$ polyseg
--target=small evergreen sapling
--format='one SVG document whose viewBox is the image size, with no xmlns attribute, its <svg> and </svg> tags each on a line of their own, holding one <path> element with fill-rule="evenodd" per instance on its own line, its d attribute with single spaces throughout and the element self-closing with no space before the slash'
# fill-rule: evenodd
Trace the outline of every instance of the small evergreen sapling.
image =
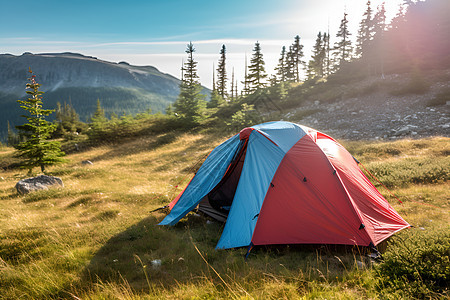
<svg viewBox="0 0 450 300">
<path fill-rule="evenodd" d="M 56 130 L 56 125 L 45 120 L 45 117 L 51 114 L 54 110 L 45 109 L 41 108 L 43 104 L 41 95 L 44 93 L 39 90 L 40 85 L 36 81 L 36 77 L 30 69 L 31 76 L 25 87 L 30 90 L 26 92 L 29 96 L 26 100 L 17 100 L 21 108 L 25 110 L 26 114 L 22 115 L 29 122 L 15 127 L 19 130 L 19 136 L 25 140 L 15 146 L 18 152 L 17 157 L 22 158 L 21 167 L 28 169 L 28 173 L 31 174 L 34 167 L 40 167 L 42 172 L 45 172 L 45 167 L 60 163 L 64 161 L 61 157 L 65 155 L 61 150 L 60 142 L 49 140 L 51 135 Z"/>
</svg>

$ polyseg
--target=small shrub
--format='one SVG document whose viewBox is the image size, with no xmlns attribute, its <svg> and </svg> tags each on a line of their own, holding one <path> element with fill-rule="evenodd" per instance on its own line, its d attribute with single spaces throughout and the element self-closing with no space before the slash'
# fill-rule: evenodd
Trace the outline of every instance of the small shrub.
<svg viewBox="0 0 450 300">
<path fill-rule="evenodd" d="M 396 85 L 392 82 L 384 80 L 378 80 L 360 89 L 358 95 L 361 96 L 368 95 L 379 92 L 388 90 L 392 90 L 395 86 Z"/>
<path fill-rule="evenodd" d="M 425 80 L 419 71 L 415 70 L 411 75 L 411 77 L 408 83 L 402 87 L 396 90 L 394 90 L 390 93 L 394 96 L 402 96 L 412 94 L 423 94 L 429 91 L 430 87 L 430 83 Z"/>
<path fill-rule="evenodd" d="M 402 291 L 407 298 L 428 298 L 432 297 L 434 293 L 444 293 L 448 287 L 448 283 L 450 279 L 450 234 L 448 229 L 442 229 L 430 232 L 425 231 L 413 230 L 407 232 L 408 236 L 402 240 L 401 235 L 393 237 L 389 243 L 389 251 L 384 254 L 384 262 L 380 264 L 377 268 L 380 284 L 380 288 L 389 293 L 393 291 Z"/>
<path fill-rule="evenodd" d="M 118 215 L 119 211 L 115 210 L 107 210 L 98 214 L 94 219 L 99 220 L 107 220 L 116 218 Z"/>
<path fill-rule="evenodd" d="M 235 113 L 231 118 L 231 123 L 227 124 L 234 130 L 239 130 L 245 127 L 254 125 L 260 123 L 262 120 L 261 116 L 256 112 L 253 105 L 249 105 L 244 103 L 243 105 L 242 103 L 242 109 Z"/>
<path fill-rule="evenodd" d="M 158 137 L 156 141 L 154 146 L 160 146 L 172 143 L 176 140 L 179 135 L 177 132 L 169 132 L 167 133 L 162 135 Z"/>
<path fill-rule="evenodd" d="M 436 95 L 431 99 L 427 102 L 427 106 L 435 106 L 444 105 L 448 102 L 450 102 L 450 88 L 448 88 L 444 90 Z"/>
</svg>

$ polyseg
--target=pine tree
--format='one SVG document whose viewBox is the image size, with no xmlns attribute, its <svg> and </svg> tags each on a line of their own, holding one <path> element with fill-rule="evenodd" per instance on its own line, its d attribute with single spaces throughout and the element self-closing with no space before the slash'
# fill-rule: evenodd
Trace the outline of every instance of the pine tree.
<svg viewBox="0 0 450 300">
<path fill-rule="evenodd" d="M 193 55 L 195 49 L 191 41 L 187 46 L 186 52 L 188 56 L 188 58 L 182 69 L 184 76 L 180 84 L 180 93 L 174 104 L 174 110 L 180 117 L 189 126 L 197 124 L 201 116 L 202 109 L 204 106 L 204 95 L 200 94 L 202 90 L 197 73 L 197 62 L 194 60 Z"/>
<path fill-rule="evenodd" d="M 249 89 L 250 93 L 252 93 L 259 89 L 266 87 L 265 80 L 267 76 L 265 72 L 265 63 L 263 59 L 263 55 L 261 51 L 260 43 L 256 41 L 253 51 L 253 55 L 250 61 L 250 65 L 248 68 L 249 72 L 248 77 L 249 85 Z"/>
<path fill-rule="evenodd" d="M 225 102 L 223 98 L 219 94 L 217 90 L 213 90 L 211 93 L 211 97 L 209 102 L 207 103 L 207 107 L 210 108 L 215 108 L 219 106 Z"/>
<path fill-rule="evenodd" d="M 220 51 L 220 57 L 218 66 L 217 71 L 217 91 L 220 96 L 224 99 L 225 99 L 227 95 L 226 88 L 227 79 L 226 68 L 226 49 L 225 45 L 222 45 L 222 47 Z"/>
<path fill-rule="evenodd" d="M 27 114 L 22 116 L 29 122 L 15 127 L 19 130 L 19 135 L 25 140 L 15 146 L 18 152 L 17 157 L 22 158 L 21 167 L 28 169 L 28 173 L 31 174 L 34 167 L 40 167 L 42 172 L 45 172 L 45 167 L 60 163 L 64 161 L 61 157 L 65 155 L 61 150 L 60 142 L 50 140 L 51 133 L 56 129 L 56 125 L 45 120 L 45 117 L 51 114 L 55 110 L 43 109 L 42 96 L 43 92 L 39 90 L 40 85 L 36 81 L 36 77 L 30 69 L 31 76 L 26 86 L 31 91 L 26 91 L 29 96 L 26 100 L 17 100 L 21 108 L 25 110 Z"/>
<path fill-rule="evenodd" d="M 286 98 L 288 92 L 287 85 L 288 87 L 288 83 L 285 81 L 280 81 L 277 77 L 276 75 L 272 75 L 270 79 L 270 83 L 271 85 L 269 89 L 269 92 L 271 96 L 270 98 L 272 99 L 276 99 L 283 100 Z"/>
<path fill-rule="evenodd" d="M 96 105 L 96 109 L 93 116 L 90 118 L 90 122 L 92 126 L 97 127 L 103 129 L 103 128 L 108 120 L 107 119 L 105 115 L 105 112 L 101 105 L 100 99 L 97 99 Z"/>
<path fill-rule="evenodd" d="M 7 145 L 9 146 L 13 146 L 17 145 L 20 141 L 19 135 L 13 131 L 13 130 L 10 125 L 10 123 L 11 122 L 7 121 Z"/>
<path fill-rule="evenodd" d="M 207 108 L 215 108 L 222 104 L 224 101 L 223 97 L 221 96 L 220 95 L 217 88 L 215 87 L 217 86 L 215 82 L 215 72 L 214 63 L 213 65 L 213 72 L 212 76 L 213 80 L 212 85 L 213 86 L 211 94 L 210 101 L 206 104 Z"/>
<path fill-rule="evenodd" d="M 372 14 L 371 3 L 372 2 L 368 1 L 366 10 L 363 15 L 363 19 L 361 20 L 358 32 L 356 44 L 355 55 L 358 57 L 362 57 L 367 54 L 368 49 L 370 42 L 372 38 Z"/>
<path fill-rule="evenodd" d="M 299 83 L 300 79 L 300 65 L 304 64 L 305 63 L 302 59 L 304 55 L 303 52 L 303 45 L 300 44 L 300 38 L 298 34 L 294 39 L 294 44 L 293 42 L 291 50 L 292 52 L 292 58 L 291 56 L 292 62 L 292 70 L 294 77 L 294 81 Z"/>
<path fill-rule="evenodd" d="M 246 54 L 245 57 L 245 65 L 244 72 L 245 72 L 244 76 L 244 80 L 242 83 L 244 86 L 240 94 L 244 96 L 250 94 L 250 84 L 248 74 L 247 56 Z"/>
<path fill-rule="evenodd" d="M 392 20 L 389 26 L 389 28 L 390 32 L 398 30 L 404 25 L 406 21 L 405 17 L 406 11 L 406 7 L 404 4 L 400 4 L 399 7 L 399 9 L 396 15 Z"/>
<path fill-rule="evenodd" d="M 339 41 L 335 43 L 335 45 L 334 49 L 336 50 L 335 54 L 340 64 L 344 62 L 349 61 L 351 57 L 352 48 L 352 44 L 350 39 L 351 33 L 349 32 L 348 25 L 347 15 L 349 15 L 345 12 L 344 11 L 344 16 L 342 20 L 340 25 L 339 30 L 335 36 L 341 39 Z"/>
<path fill-rule="evenodd" d="M 384 79 L 384 42 L 386 27 L 387 27 L 386 22 L 386 12 L 385 7 L 383 2 L 378 8 L 376 13 L 373 19 L 373 40 L 371 44 L 371 50 L 373 54 L 375 61 L 374 66 L 375 64 L 375 71 L 378 72 Z"/>
<path fill-rule="evenodd" d="M 331 50 L 330 45 L 330 33 L 328 32 L 329 33 L 324 33 L 323 40 L 324 50 L 325 54 L 324 61 L 324 75 L 327 76 L 331 74 L 331 59 L 330 54 Z"/>
<path fill-rule="evenodd" d="M 166 115 L 170 116 L 173 115 L 173 109 L 172 104 L 170 104 L 166 107 L 165 111 Z"/>
<path fill-rule="evenodd" d="M 381 5 L 377 7 L 377 11 L 375 14 L 373 18 L 373 38 L 376 39 L 381 39 L 383 36 L 386 29 L 386 12 L 384 3 L 381 4 Z"/>
<path fill-rule="evenodd" d="M 212 91 L 215 92 L 216 90 L 215 75 L 215 69 L 214 64 L 213 62 L 213 67 L 212 82 Z"/>
<path fill-rule="evenodd" d="M 308 75 L 308 79 L 313 79 L 317 77 L 321 78 L 324 74 L 324 62 L 326 54 L 326 51 L 323 43 L 324 43 L 321 32 L 319 32 L 316 39 L 315 46 L 314 44 L 311 60 L 309 61 L 307 75 Z"/>
<path fill-rule="evenodd" d="M 107 118 L 106 118 L 104 109 L 101 106 L 100 99 L 97 99 L 96 105 L 96 109 L 93 115 L 90 119 L 90 129 L 87 133 L 90 139 L 95 140 L 100 140 L 104 138 L 108 128 L 109 123 Z"/>
<path fill-rule="evenodd" d="M 410 46 L 410 41 L 411 39 L 407 37 L 405 30 L 407 22 L 406 14 L 407 8 L 405 4 L 399 6 L 399 9 L 395 17 L 394 17 L 389 25 L 389 29 L 386 33 L 385 39 L 386 39 L 385 45 L 387 45 L 386 50 L 386 58 L 389 62 L 390 69 L 394 68 L 395 69 L 399 67 L 404 70 L 406 66 L 411 66 L 411 63 L 405 61 L 405 57 L 411 57 Z M 395 47 L 390 47 L 393 43 L 390 41 L 395 41 Z M 395 72 L 399 72 L 398 68 Z M 434 57 L 438 57 L 435 54 Z M 414 31 L 410 31 L 411 33 Z M 408 53 L 408 55 L 404 54 Z"/>
<path fill-rule="evenodd" d="M 57 128 L 55 132 L 55 136 L 60 136 L 67 132 L 67 131 L 72 132 L 77 132 L 83 130 L 86 125 L 79 120 L 79 116 L 78 114 L 70 103 L 69 104 L 65 102 L 63 107 L 58 101 L 57 103 L 56 114 L 55 121 L 57 125 Z"/>
<path fill-rule="evenodd" d="M 293 49 L 293 48 L 292 44 L 289 48 L 288 52 L 286 54 L 286 64 L 285 75 L 286 81 L 295 81 L 295 57 Z"/>
<path fill-rule="evenodd" d="M 234 70 L 234 66 L 232 69 L 232 78 L 231 85 L 230 96 L 229 100 L 230 102 L 234 102 L 235 101 L 237 97 L 234 95 L 237 95 L 237 81 L 235 86 L 235 79 Z"/>
<path fill-rule="evenodd" d="M 287 74 L 288 70 L 287 63 L 287 58 L 286 47 L 284 46 L 283 45 L 277 67 L 275 69 L 277 72 L 277 77 L 278 81 L 283 82 L 285 82 L 287 79 Z"/>
</svg>

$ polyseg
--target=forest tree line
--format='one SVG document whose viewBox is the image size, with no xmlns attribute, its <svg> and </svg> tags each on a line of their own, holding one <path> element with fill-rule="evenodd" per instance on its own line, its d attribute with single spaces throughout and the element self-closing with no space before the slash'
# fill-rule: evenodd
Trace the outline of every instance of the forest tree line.
<svg viewBox="0 0 450 300">
<path fill-rule="evenodd" d="M 291 45 L 281 47 L 280 56 L 273 75 L 269 75 L 266 71 L 262 48 L 260 43 L 256 41 L 248 66 L 246 61 L 244 80 L 239 83 L 242 87 L 238 93 L 238 83 L 233 69 L 231 77 L 227 73 L 226 45 L 222 45 L 219 52 L 219 60 L 213 76 L 213 84 L 210 101 L 205 100 L 197 70 L 197 63 L 195 59 L 195 48 L 192 42 L 188 44 L 186 49 L 187 59 L 183 64 L 179 96 L 175 102 L 167 107 L 165 116 L 158 114 L 158 118 L 168 118 L 187 128 L 195 126 L 207 118 L 222 113 L 226 115 L 229 110 L 227 106 L 234 107 L 228 115 L 227 124 L 237 127 L 246 123 L 260 121 L 259 115 L 254 112 L 251 100 L 263 95 L 270 97 L 271 101 L 281 102 L 288 96 L 291 89 L 303 83 L 314 84 L 327 81 L 334 76 L 345 78 L 353 77 L 380 76 L 391 73 L 400 73 L 441 68 L 447 68 L 450 64 L 450 41 L 446 36 L 450 28 L 449 5 L 445 0 L 429 0 L 420 2 L 406 1 L 399 7 L 396 15 L 388 25 L 386 21 L 386 10 L 384 4 L 374 8 L 368 0 L 356 33 L 349 32 L 348 21 L 350 17 L 345 11 L 335 35 L 330 32 L 318 32 L 310 59 L 306 62 L 300 35 L 295 36 Z M 74 107 L 69 103 L 57 103 L 55 122 L 57 128 L 52 137 L 63 137 L 70 133 L 86 133 L 93 139 L 102 139 L 106 130 L 110 134 L 152 114 L 150 110 L 134 116 L 124 114 L 120 117 L 115 114 L 106 117 L 99 98 L 97 102 L 97 109 L 87 123 L 81 121 Z M 21 139 L 8 124 L 8 144 L 13 145 Z"/>
<path fill-rule="evenodd" d="M 432 0 L 415 2 L 407 0 L 399 6 L 397 14 L 388 25 L 386 18 L 385 3 L 373 8 L 369 0 L 361 19 L 357 33 L 350 33 L 348 23 L 349 15 L 345 12 L 332 42 L 330 32 L 318 32 L 310 60 L 306 63 L 300 36 L 296 35 L 290 47 L 282 46 L 279 60 L 274 74 L 270 76 L 266 72 L 262 49 L 259 42 L 255 43 L 249 66 L 246 61 L 244 80 L 240 83 L 244 86 L 238 96 L 237 87 L 238 83 L 235 79 L 234 68 L 231 77 L 231 90 L 227 92 L 228 75 L 226 71 L 226 45 L 222 45 L 217 70 L 217 75 L 213 74 L 213 86 L 211 100 L 208 104 L 204 103 L 204 96 L 199 93 L 200 83 L 193 54 L 195 50 L 193 43 L 189 43 L 187 47 L 188 60 L 182 67 L 182 79 L 180 95 L 173 106 L 168 106 L 168 113 L 174 113 L 192 124 L 201 115 L 202 107 L 214 108 L 228 103 L 243 102 L 251 95 L 263 93 L 278 101 L 283 100 L 289 92 L 289 89 L 301 82 L 312 84 L 325 81 L 332 75 L 348 78 L 349 74 L 354 77 L 363 78 L 369 76 L 379 76 L 384 79 L 385 74 L 411 72 L 448 67 L 450 63 L 450 41 L 446 37 L 450 28 L 449 3 L 444 0 Z M 356 43 L 352 42 L 352 34 L 356 34 Z"/>
</svg>

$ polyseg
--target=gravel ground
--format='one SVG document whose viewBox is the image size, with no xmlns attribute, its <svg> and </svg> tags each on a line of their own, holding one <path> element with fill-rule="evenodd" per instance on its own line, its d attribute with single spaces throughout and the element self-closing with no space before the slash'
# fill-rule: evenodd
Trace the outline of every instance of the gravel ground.
<svg viewBox="0 0 450 300">
<path fill-rule="evenodd" d="M 438 87 L 432 88 L 428 93 L 421 95 L 412 95 L 397 97 L 384 92 L 380 92 L 362 97 L 346 99 L 333 103 L 321 103 L 317 101 L 298 108 L 286 114 L 286 118 L 297 123 L 311 127 L 338 139 L 357 140 L 368 140 L 408 138 L 418 138 L 434 136 L 450 136 L 450 103 L 431 107 L 426 106 L 428 100 L 433 98 L 437 91 L 449 86 L 450 83 L 437 83 Z M 295 115 L 303 110 L 316 112 L 299 120 L 295 120 Z"/>
</svg>

